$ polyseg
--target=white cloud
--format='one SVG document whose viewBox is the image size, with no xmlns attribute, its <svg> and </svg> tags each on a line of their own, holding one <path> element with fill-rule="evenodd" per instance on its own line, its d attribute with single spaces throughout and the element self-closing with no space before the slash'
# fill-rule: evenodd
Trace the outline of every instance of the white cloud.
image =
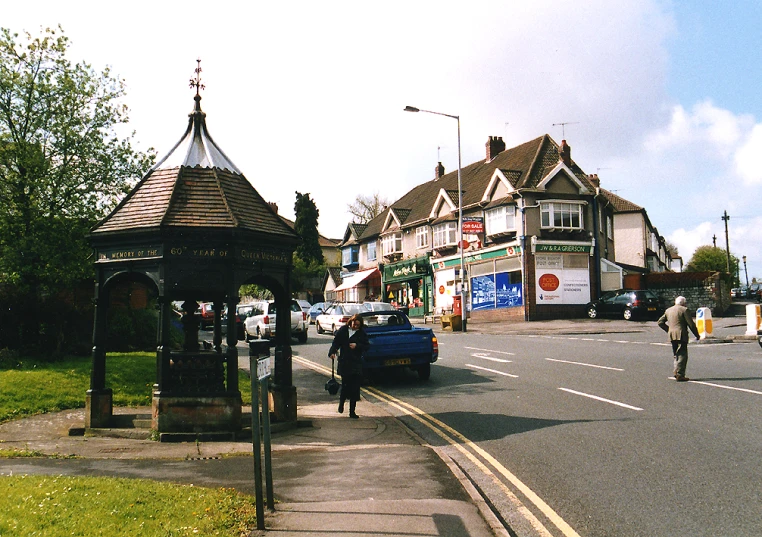
<svg viewBox="0 0 762 537">
<path fill-rule="evenodd" d="M 648 151 L 659 153 L 677 147 L 690 151 L 690 144 L 702 144 L 701 149 L 709 149 L 713 151 L 713 156 L 724 158 L 733 153 L 741 140 L 752 124 L 752 118 L 747 115 L 736 115 L 728 110 L 716 107 L 709 99 L 695 104 L 689 114 L 680 103 L 673 107 L 669 123 L 666 127 L 651 134 L 646 138 L 645 147 Z"/>
<path fill-rule="evenodd" d="M 746 185 L 762 184 L 762 164 L 761 160 L 762 152 L 762 124 L 756 124 L 741 146 L 735 153 L 735 169 Z"/>
</svg>

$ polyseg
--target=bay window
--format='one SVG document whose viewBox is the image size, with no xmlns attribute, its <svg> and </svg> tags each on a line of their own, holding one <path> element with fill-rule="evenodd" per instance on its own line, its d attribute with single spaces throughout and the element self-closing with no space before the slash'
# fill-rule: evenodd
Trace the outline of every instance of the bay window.
<svg viewBox="0 0 762 537">
<path fill-rule="evenodd" d="M 541 228 L 552 228 L 566 230 L 579 230 L 584 229 L 584 207 L 582 203 L 552 202 L 541 203 Z"/>
<path fill-rule="evenodd" d="M 447 222 L 433 227 L 433 247 L 438 248 L 457 245 L 457 222 Z"/>
<path fill-rule="evenodd" d="M 486 235 L 494 235 L 517 230 L 516 229 L 515 222 L 515 206 L 502 206 L 486 211 Z"/>
<path fill-rule="evenodd" d="M 398 253 L 402 253 L 402 233 L 393 233 L 382 237 L 382 251 L 384 256 L 386 256 Z"/>
</svg>

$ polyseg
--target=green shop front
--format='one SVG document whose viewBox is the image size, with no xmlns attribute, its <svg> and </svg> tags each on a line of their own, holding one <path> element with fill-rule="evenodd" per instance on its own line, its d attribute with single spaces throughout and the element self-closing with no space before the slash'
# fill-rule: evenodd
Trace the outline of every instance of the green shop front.
<svg viewBox="0 0 762 537">
<path fill-rule="evenodd" d="M 430 264 L 428 256 L 386 264 L 384 267 L 382 284 L 384 291 L 383 297 L 385 302 L 389 302 L 399 309 L 407 309 L 409 317 L 421 317 L 432 311 L 433 305 L 432 277 Z"/>
</svg>

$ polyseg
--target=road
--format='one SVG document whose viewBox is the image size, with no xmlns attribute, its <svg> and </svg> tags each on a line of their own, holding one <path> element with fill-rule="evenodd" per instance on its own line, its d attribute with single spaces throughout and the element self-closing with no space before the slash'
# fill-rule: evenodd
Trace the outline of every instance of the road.
<svg viewBox="0 0 762 537">
<path fill-rule="evenodd" d="M 755 536 L 762 535 L 762 426 L 762 351 L 756 343 L 691 344 L 687 374 L 693 381 L 679 384 L 669 377 L 672 371 L 671 350 L 662 331 L 652 323 L 632 323 L 632 331 L 589 336 L 506 336 L 452 333 L 439 335 L 441 357 L 427 383 L 420 383 L 413 373 L 385 377 L 366 389 L 367 398 L 387 402 L 406 424 L 434 446 L 451 456 L 467 473 L 510 526 L 544 535 L 563 536 Z M 310 334 L 310 343 L 293 347 L 298 356 L 326 365 L 329 336 Z"/>
</svg>

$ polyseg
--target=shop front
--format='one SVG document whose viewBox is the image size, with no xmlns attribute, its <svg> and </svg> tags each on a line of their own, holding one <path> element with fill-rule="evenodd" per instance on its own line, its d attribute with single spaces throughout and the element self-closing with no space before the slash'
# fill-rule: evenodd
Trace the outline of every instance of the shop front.
<svg viewBox="0 0 762 537">
<path fill-rule="evenodd" d="M 519 245 L 511 245 L 482 250 L 477 253 L 464 256 L 468 281 L 466 285 L 467 298 L 466 311 L 476 312 L 510 308 L 522 308 L 525 304 L 524 291 L 522 285 L 522 251 Z M 460 294 L 460 256 L 452 256 L 434 261 L 431 265 L 434 269 L 435 307 L 439 312 L 452 311 L 453 297 Z"/>
<path fill-rule="evenodd" d="M 410 317 L 421 317 L 432 311 L 432 280 L 429 259 L 428 256 L 391 263 L 385 265 L 383 275 L 384 301 L 390 303 L 396 307 L 407 311 Z"/>
</svg>

